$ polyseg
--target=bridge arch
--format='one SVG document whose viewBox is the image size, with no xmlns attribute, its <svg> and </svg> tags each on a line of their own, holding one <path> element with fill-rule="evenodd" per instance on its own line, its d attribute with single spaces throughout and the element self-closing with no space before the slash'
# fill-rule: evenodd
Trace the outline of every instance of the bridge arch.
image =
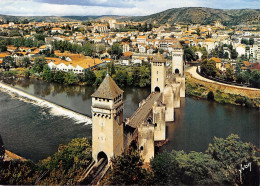
<svg viewBox="0 0 260 186">
<path fill-rule="evenodd" d="M 179 69 L 175 69 L 175 74 L 179 74 L 180 73 Z"/>
<path fill-rule="evenodd" d="M 108 159 L 107 155 L 102 151 L 98 153 L 97 158 L 98 161 L 103 158 L 106 160 Z"/>
<path fill-rule="evenodd" d="M 160 88 L 158 86 L 154 88 L 156 89 L 153 91 L 157 92 L 160 92 Z"/>
</svg>

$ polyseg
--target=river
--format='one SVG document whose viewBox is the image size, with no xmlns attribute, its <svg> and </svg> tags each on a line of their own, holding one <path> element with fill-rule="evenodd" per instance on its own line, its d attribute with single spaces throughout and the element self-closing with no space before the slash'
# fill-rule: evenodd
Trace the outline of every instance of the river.
<svg viewBox="0 0 260 186">
<path fill-rule="evenodd" d="M 91 140 L 91 125 L 86 125 L 72 119 L 61 116 L 53 115 L 48 108 L 42 108 L 36 105 L 18 100 L 5 93 L 0 92 L 0 133 L 7 149 L 23 157 L 36 161 L 44 158 L 56 152 L 59 144 L 66 144 L 72 139 L 78 137 L 85 137 Z M 232 133 L 238 134 L 243 141 L 252 143 L 259 148 L 260 115 L 258 110 L 237 106 L 220 104 L 203 100 L 197 100 L 188 97 L 182 100 L 182 109 L 176 109 L 176 121 L 167 124 L 167 137 L 170 141 L 160 150 L 183 150 L 187 152 L 192 151 L 200 151 L 204 152 L 212 141 L 214 136 L 219 137 L 226 137 Z M 91 94 L 96 90 L 92 87 L 66 86 L 32 79 L 28 80 L 20 79 L 22 80 L 9 80 L 5 82 L 34 95 L 38 96 L 55 103 L 68 107 L 73 110 L 90 115 L 91 115 Z M 124 117 L 129 117 L 138 107 L 139 102 L 150 94 L 150 88 L 124 88 L 124 105 L 125 103 Z"/>
</svg>

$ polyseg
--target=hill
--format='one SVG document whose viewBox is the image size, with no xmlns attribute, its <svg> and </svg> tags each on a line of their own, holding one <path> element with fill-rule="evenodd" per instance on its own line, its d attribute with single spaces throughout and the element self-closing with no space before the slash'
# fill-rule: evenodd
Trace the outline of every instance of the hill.
<svg viewBox="0 0 260 186">
<path fill-rule="evenodd" d="M 44 22 L 42 21 L 47 22 L 65 22 L 76 21 L 73 19 L 68 18 L 64 17 L 50 16 L 18 16 L 4 15 L 0 15 L 0 19 L 3 19 L 4 21 L 19 22 L 26 20 L 28 20 L 30 22 Z"/>
<path fill-rule="evenodd" d="M 60 17 L 56 16 L 20 16 L 2 15 L 0 13 L 0 19 L 3 19 L 4 21 L 19 22 L 26 20 L 27 20 L 30 22 L 64 22 L 83 21 L 87 21 L 105 19 L 112 18 L 114 19 L 125 18 L 127 17 L 118 16 L 114 15 L 104 16 L 64 16 Z"/>
<path fill-rule="evenodd" d="M 233 9 L 229 10 L 217 9 L 198 7 L 189 7 L 185 8 L 177 8 L 169 9 L 165 11 L 147 16 L 130 17 L 121 20 L 140 21 L 145 21 L 149 23 L 154 23 L 154 22 L 162 24 L 167 23 L 171 24 L 175 23 L 192 24 L 210 24 L 217 20 L 221 21 L 225 25 L 235 25 L 243 23 L 248 24 L 260 24 L 260 9 Z"/>
</svg>

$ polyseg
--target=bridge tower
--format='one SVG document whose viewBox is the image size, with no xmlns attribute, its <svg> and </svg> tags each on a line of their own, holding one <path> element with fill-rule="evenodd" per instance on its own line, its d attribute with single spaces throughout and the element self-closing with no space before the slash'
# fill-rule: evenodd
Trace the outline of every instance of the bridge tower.
<svg viewBox="0 0 260 186">
<path fill-rule="evenodd" d="M 176 43 L 173 47 L 172 56 L 172 73 L 180 76 L 176 76 L 176 82 L 180 83 L 180 97 L 185 97 L 185 83 L 184 60 L 184 51 L 182 46 L 179 41 L 176 41 Z"/>
<path fill-rule="evenodd" d="M 183 48 L 179 41 L 178 40 L 174 46 L 173 45 L 172 58 L 172 73 L 177 74 L 181 75 L 179 76 L 184 76 L 184 59 L 183 61 L 184 52 Z"/>
<path fill-rule="evenodd" d="M 102 158 L 107 158 L 109 162 L 111 157 L 121 155 L 124 149 L 123 144 L 123 99 L 123 90 L 120 89 L 109 75 L 107 75 L 99 87 L 93 95 L 92 93 L 92 155 L 93 159 L 97 162 Z"/>
<path fill-rule="evenodd" d="M 166 61 L 160 53 L 159 53 L 154 56 L 152 61 L 151 64 L 151 92 L 163 92 L 166 82 L 166 67 L 165 63 Z"/>
</svg>

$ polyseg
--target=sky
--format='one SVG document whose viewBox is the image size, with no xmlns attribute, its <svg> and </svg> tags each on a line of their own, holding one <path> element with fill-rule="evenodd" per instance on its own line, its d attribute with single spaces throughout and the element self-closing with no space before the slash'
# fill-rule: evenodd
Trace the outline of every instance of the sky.
<svg viewBox="0 0 260 186">
<path fill-rule="evenodd" d="M 148 15 L 166 10 L 171 8 L 190 7 L 204 7 L 226 9 L 232 9 L 251 8 L 255 9 L 260 7 L 260 0 L 0 0 L 0 14 L 22 16 L 76 16 L 99 15 L 110 15 L 133 16 L 139 16 Z"/>
</svg>

